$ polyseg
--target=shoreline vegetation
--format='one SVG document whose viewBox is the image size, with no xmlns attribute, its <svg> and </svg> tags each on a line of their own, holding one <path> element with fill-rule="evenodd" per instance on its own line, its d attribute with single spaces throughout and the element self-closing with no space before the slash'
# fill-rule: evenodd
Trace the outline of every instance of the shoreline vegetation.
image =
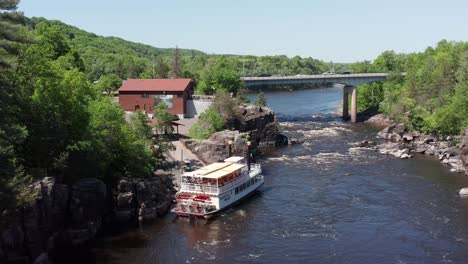
<svg viewBox="0 0 468 264">
<path fill-rule="evenodd" d="M 159 121 L 156 128 L 160 133 L 156 137 L 145 114 L 140 111 L 128 117 L 112 100 L 111 94 L 126 80 L 132 78 L 193 78 L 197 94 L 216 95 L 217 100 L 194 127 L 191 136 L 198 139 L 214 138 L 220 150 L 215 155 L 224 156 L 226 149 L 225 140 L 234 140 L 236 149 L 250 140 L 259 146 L 263 143 L 277 145 L 287 144 L 288 138 L 280 136 L 274 114 L 266 106 L 265 96 L 260 95 L 254 106 L 247 106 L 240 76 L 258 76 L 264 74 L 318 74 L 329 71 L 331 64 L 311 58 L 272 56 L 209 55 L 199 51 L 186 49 L 161 49 L 112 37 L 101 37 L 61 22 L 38 18 L 27 18 L 15 10 L 19 1 L 0 0 L 2 44 L 0 50 L 0 261 L 26 263 L 39 259 L 45 261 L 56 252 L 87 243 L 107 225 L 112 222 L 130 224 L 136 220 L 154 219 L 168 211 L 174 190 L 171 179 L 172 162 L 167 161 L 167 152 L 173 148 L 167 135 L 161 132 L 171 130 L 171 118 L 162 106 L 158 111 Z M 399 54 L 389 51 L 383 53 L 373 62 L 367 61 L 348 64 L 334 63 L 335 71 L 370 72 L 408 72 L 405 78 L 395 77 L 386 82 L 366 84 L 359 87 L 359 105 L 361 111 L 372 109 L 382 112 L 399 123 L 384 136 L 409 144 L 424 144 L 424 152 L 442 156 L 441 160 L 451 165 L 456 155 L 466 158 L 466 151 L 452 156 L 454 144 L 460 144 L 461 135 L 468 126 L 468 43 L 443 41 L 421 53 Z M 446 146 L 438 140 L 428 141 L 427 136 L 452 137 L 454 141 Z M 205 153 L 204 146 L 192 142 L 185 144 Z M 421 131 L 427 134 L 418 134 L 410 131 Z"/>
</svg>

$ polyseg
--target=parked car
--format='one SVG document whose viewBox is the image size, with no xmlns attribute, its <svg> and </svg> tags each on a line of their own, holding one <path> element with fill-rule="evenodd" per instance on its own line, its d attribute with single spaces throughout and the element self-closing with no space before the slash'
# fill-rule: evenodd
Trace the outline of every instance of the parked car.
<svg viewBox="0 0 468 264">
<path fill-rule="evenodd" d="M 333 75 L 336 73 L 334 72 L 326 72 L 322 73 L 322 75 Z"/>
</svg>

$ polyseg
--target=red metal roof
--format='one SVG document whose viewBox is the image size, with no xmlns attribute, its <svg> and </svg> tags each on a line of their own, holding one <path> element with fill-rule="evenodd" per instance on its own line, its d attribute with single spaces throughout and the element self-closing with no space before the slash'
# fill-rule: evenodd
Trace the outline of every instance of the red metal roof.
<svg viewBox="0 0 468 264">
<path fill-rule="evenodd" d="M 191 79 L 129 79 L 123 82 L 122 86 L 118 89 L 119 93 L 121 91 L 170 91 L 174 92 L 186 90 L 189 86 Z"/>
</svg>

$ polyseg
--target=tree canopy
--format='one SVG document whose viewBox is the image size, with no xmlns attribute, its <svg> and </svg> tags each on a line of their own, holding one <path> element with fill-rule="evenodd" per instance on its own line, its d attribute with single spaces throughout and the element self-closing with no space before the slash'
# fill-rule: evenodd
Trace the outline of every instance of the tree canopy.
<svg viewBox="0 0 468 264">
<path fill-rule="evenodd" d="M 107 74 L 98 75 L 101 88 L 95 88 L 100 84 L 93 85 L 89 77 L 87 61 L 81 56 L 82 51 L 69 40 L 78 35 L 64 34 L 62 23 L 51 23 L 40 19 L 33 23 L 14 11 L 18 1 L 0 0 L 1 15 L 0 26 L 0 59 L 0 200 L 0 212 L 16 205 L 28 202 L 32 197 L 26 188 L 32 179 L 48 176 L 61 177 L 67 184 L 84 177 L 98 177 L 104 179 L 106 183 L 113 184 L 118 176 L 143 177 L 150 175 L 156 164 L 150 148 L 152 144 L 145 119 L 139 118 L 128 122 L 119 106 L 101 94 L 102 89 L 114 90 L 122 80 L 110 70 Z"/>
<path fill-rule="evenodd" d="M 368 108 L 377 108 L 391 117 L 404 123 L 409 127 L 422 131 L 444 135 L 455 135 L 460 133 L 468 127 L 468 79 L 468 42 L 449 42 L 442 39 L 435 48 L 429 47 L 424 52 L 408 54 L 397 54 L 391 50 L 383 53 L 371 64 L 367 64 L 370 71 L 391 72 L 407 72 L 406 78 L 395 75 L 387 82 L 361 85 L 359 89 L 359 105 L 361 110 Z"/>
</svg>

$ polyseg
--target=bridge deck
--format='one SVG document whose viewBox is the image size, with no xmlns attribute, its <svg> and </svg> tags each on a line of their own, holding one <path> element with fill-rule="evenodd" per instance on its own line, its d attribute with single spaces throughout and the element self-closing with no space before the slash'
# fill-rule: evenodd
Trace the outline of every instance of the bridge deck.
<svg viewBox="0 0 468 264">
<path fill-rule="evenodd" d="M 339 83 L 347 85 L 356 86 L 360 84 L 378 81 L 382 81 L 387 79 L 389 74 L 387 73 L 358 73 L 356 74 L 331 74 L 309 75 L 283 76 L 255 77 L 241 77 L 241 80 L 244 81 L 246 87 L 249 87 L 259 85 L 289 85 L 296 84 L 319 83 Z M 406 73 L 402 73 L 403 77 Z"/>
</svg>

